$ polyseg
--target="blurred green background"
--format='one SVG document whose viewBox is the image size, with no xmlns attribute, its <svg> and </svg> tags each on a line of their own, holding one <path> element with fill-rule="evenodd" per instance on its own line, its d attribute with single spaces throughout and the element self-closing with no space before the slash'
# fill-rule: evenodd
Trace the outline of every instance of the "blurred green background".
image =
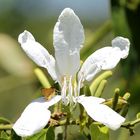
<svg viewBox="0 0 140 140">
<path fill-rule="evenodd" d="M 131 48 L 129 57 L 116 67 L 113 77 L 109 80 L 103 96 L 106 98 L 109 98 L 113 96 L 113 91 L 115 87 L 119 87 L 121 90 L 121 94 L 123 95 L 125 91 L 131 92 L 130 107 L 127 119 L 134 119 L 136 112 L 140 111 L 140 93 L 139 95 L 140 87 L 140 75 L 139 71 L 140 57 L 140 0 L 99 0 L 51 0 L 0 0 L 0 115 L 9 119 L 13 122 L 16 120 L 27 104 L 40 95 L 40 90 L 41 86 L 35 76 L 33 71 L 36 66 L 24 53 L 19 46 L 17 39 L 19 34 L 25 30 L 29 31 L 33 34 L 37 41 L 41 43 L 52 54 L 54 54 L 53 43 L 52 39 L 53 33 L 53 28 L 56 22 L 59 15 L 64 8 L 68 7 L 72 8 L 79 17 L 82 23 L 85 30 L 85 35 L 86 39 L 85 44 L 85 48 L 81 53 L 83 60 L 90 54 L 97 49 L 111 44 L 111 40 L 116 36 L 121 36 L 128 37 L 131 42 Z M 111 132 L 111 140 L 138 140 L 140 137 L 139 131 L 140 127 L 135 127 L 136 134 L 130 138 L 128 131 L 121 128 L 118 132 Z"/>
</svg>

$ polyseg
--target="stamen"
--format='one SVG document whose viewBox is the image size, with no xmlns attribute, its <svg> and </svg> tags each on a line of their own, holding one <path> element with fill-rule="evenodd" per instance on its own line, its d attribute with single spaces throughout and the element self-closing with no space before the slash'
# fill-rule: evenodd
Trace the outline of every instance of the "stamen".
<svg viewBox="0 0 140 140">
<path fill-rule="evenodd" d="M 77 97 L 77 86 L 78 85 L 74 84 L 74 97 Z"/>
<path fill-rule="evenodd" d="M 78 86 L 77 91 L 78 89 L 77 93 L 77 97 L 79 97 L 80 93 L 80 90 L 83 79 L 83 75 L 82 74 L 78 82 Z"/>
<path fill-rule="evenodd" d="M 72 96 L 73 91 L 72 82 L 72 76 L 70 76 L 69 80 L 68 91 L 68 95 L 70 103 L 74 102 L 73 101 L 73 94 Z"/>
<path fill-rule="evenodd" d="M 64 77 L 64 79 L 62 87 L 62 92 L 61 90 L 62 93 L 61 94 L 63 103 L 66 105 L 68 104 L 68 101 L 66 97 L 67 85 L 66 77 Z"/>
<path fill-rule="evenodd" d="M 76 105 L 77 101 L 77 86 L 78 85 L 74 84 L 74 96 L 73 101 Z"/>
</svg>

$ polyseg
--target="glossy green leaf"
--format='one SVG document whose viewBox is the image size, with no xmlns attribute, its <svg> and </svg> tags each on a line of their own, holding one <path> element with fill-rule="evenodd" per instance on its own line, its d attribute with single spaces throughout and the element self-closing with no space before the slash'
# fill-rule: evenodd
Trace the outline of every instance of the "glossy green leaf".
<svg viewBox="0 0 140 140">
<path fill-rule="evenodd" d="M 99 125 L 92 123 L 90 126 L 91 140 L 109 140 L 109 129 L 108 128 L 104 126 L 100 127 Z"/>
</svg>

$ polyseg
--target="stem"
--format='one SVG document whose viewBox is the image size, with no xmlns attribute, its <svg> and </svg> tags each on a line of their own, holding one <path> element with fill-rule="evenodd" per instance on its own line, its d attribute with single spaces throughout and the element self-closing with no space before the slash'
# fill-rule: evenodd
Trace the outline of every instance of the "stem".
<svg viewBox="0 0 140 140">
<path fill-rule="evenodd" d="M 126 117 L 127 113 L 128 113 L 129 105 L 130 104 L 126 104 L 126 106 L 125 104 L 120 113 L 121 116 Z"/>
<path fill-rule="evenodd" d="M 130 136 L 134 135 L 135 131 L 134 130 L 134 126 L 139 123 L 140 123 L 140 118 L 136 119 L 136 120 L 124 123 L 121 127 L 128 129 L 130 133 Z"/>
<path fill-rule="evenodd" d="M 81 123 L 78 121 L 72 120 L 66 121 L 68 120 L 61 120 L 63 121 L 58 121 L 58 123 L 56 124 L 51 125 L 53 124 L 48 124 L 51 126 L 58 126 L 71 125 L 78 125 Z M 12 129 L 13 124 L 7 124 L 3 125 L 5 124 L 0 124 L 0 130 L 8 130 Z"/>
<path fill-rule="evenodd" d="M 67 127 L 69 126 L 65 125 L 64 130 L 65 128 L 64 133 L 64 140 L 67 140 Z"/>
<path fill-rule="evenodd" d="M 121 89 L 117 88 L 116 87 L 114 97 L 113 98 L 112 109 L 115 110 L 116 110 L 116 109 L 118 102 L 120 90 Z"/>
<path fill-rule="evenodd" d="M 130 93 L 126 92 L 123 97 L 123 99 L 128 100 L 130 97 Z"/>
<path fill-rule="evenodd" d="M 101 97 L 102 94 L 106 85 L 107 81 L 108 80 L 102 80 L 99 85 L 95 93 L 95 97 Z"/>
<path fill-rule="evenodd" d="M 47 88 L 51 88 L 51 83 L 50 85 L 49 81 L 41 69 L 37 68 L 34 70 L 34 72 L 40 82 L 43 86 L 43 87 Z"/>
<path fill-rule="evenodd" d="M 0 126 L 0 130 L 8 130 L 12 129 L 13 124 L 7 124 L 5 125 L 1 124 Z"/>
<path fill-rule="evenodd" d="M 136 120 L 124 123 L 123 126 L 124 127 L 132 127 L 139 123 L 140 123 L 140 119 L 136 119 Z"/>
<path fill-rule="evenodd" d="M 58 123 L 53 124 L 49 124 L 49 126 L 59 126 L 74 125 L 80 125 L 80 121 L 70 120 L 69 121 L 66 119 L 64 120 L 56 122 Z M 121 127 L 131 130 L 133 130 L 133 128 L 136 124 L 140 123 L 140 119 L 137 119 L 131 122 L 127 122 L 122 125 L 121 126 Z M 1 124 L 0 126 L 0 130 L 11 130 L 12 128 L 13 124 L 7 124 L 5 125 Z M 100 123 L 99 122 L 95 122 L 95 123 L 100 125 Z"/>
<path fill-rule="evenodd" d="M 90 87 L 91 95 L 94 96 L 95 95 L 95 91 L 96 91 L 101 81 L 108 78 L 108 77 L 112 76 L 112 71 L 107 71 L 105 72 L 100 75 L 91 83 Z"/>
<path fill-rule="evenodd" d="M 72 125 L 79 125 L 81 123 L 78 121 L 73 120 L 67 121 L 66 119 L 64 120 L 58 121 L 57 123 L 53 124 L 48 124 L 51 126 L 59 126 Z"/>
<path fill-rule="evenodd" d="M 140 119 L 137 119 L 135 120 L 129 124 L 133 126 L 139 123 L 140 123 Z"/>
</svg>

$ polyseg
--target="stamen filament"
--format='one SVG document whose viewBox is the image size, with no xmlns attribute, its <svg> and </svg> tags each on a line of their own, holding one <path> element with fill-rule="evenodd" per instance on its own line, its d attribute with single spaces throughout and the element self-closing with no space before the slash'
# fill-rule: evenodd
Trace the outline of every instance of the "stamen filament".
<svg viewBox="0 0 140 140">
<path fill-rule="evenodd" d="M 81 76 L 78 83 L 77 92 L 77 97 L 79 97 L 80 93 L 81 83 L 82 85 L 83 76 Z"/>
<path fill-rule="evenodd" d="M 70 76 L 69 80 L 68 91 L 68 95 L 70 103 L 74 102 L 73 101 L 73 93 L 72 80 L 72 76 Z"/>
<path fill-rule="evenodd" d="M 64 77 L 64 79 L 62 87 L 62 92 L 61 90 L 62 93 L 61 94 L 63 103 L 66 105 L 67 105 L 68 101 L 66 97 L 67 85 L 66 77 Z"/>
</svg>

